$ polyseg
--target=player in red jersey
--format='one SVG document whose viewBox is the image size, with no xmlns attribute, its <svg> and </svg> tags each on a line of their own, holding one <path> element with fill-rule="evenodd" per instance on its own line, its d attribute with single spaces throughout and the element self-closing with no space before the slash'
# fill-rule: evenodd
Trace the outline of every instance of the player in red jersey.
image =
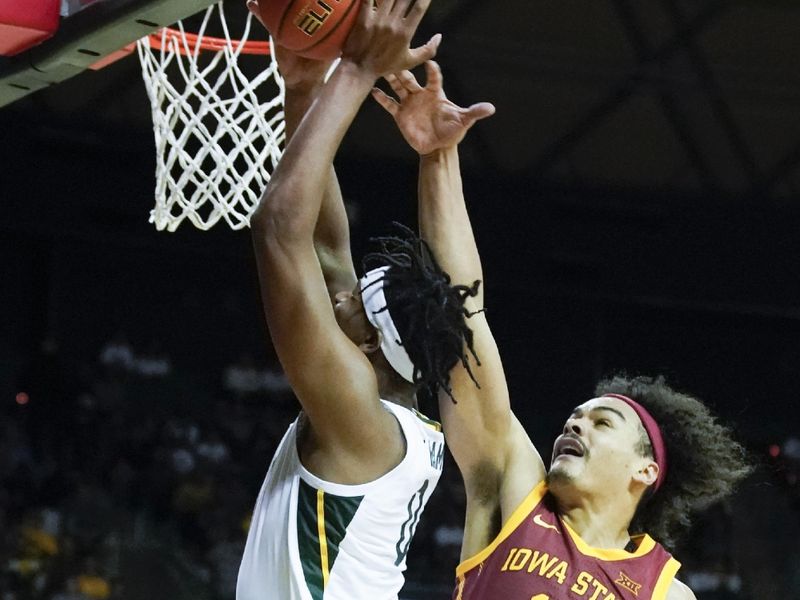
<svg viewBox="0 0 800 600">
<path fill-rule="evenodd" d="M 482 361 L 476 366 L 456 365 L 450 376 L 455 403 L 441 394 L 440 409 L 448 445 L 463 475 L 467 493 L 466 525 L 454 599 L 461 600 L 550 600 L 575 597 L 590 600 L 678 600 L 695 598 L 690 589 L 675 578 L 679 565 L 668 552 L 677 534 L 688 526 L 690 514 L 727 495 L 749 471 L 742 449 L 699 400 L 670 389 L 662 379 L 616 377 L 599 383 L 593 398 L 573 408 L 554 445 L 549 474 L 533 443 L 512 411 L 500 356 L 483 311 L 483 285 L 476 297 L 467 299 L 475 353 Z M 439 67 L 429 61 L 425 88 L 407 71 L 387 78 L 398 99 L 374 89 L 373 96 L 394 118 L 408 143 L 420 154 L 420 229 L 444 268 L 457 284 L 483 280 L 482 268 L 462 192 L 457 146 L 475 119 L 493 113 L 490 104 L 461 109 L 445 98 Z M 481 388 L 472 383 L 473 374 Z"/>
</svg>

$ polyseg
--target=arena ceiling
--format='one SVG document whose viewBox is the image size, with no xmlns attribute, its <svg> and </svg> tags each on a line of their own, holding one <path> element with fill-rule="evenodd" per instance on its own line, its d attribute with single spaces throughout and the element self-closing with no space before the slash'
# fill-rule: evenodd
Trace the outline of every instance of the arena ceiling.
<svg viewBox="0 0 800 600">
<path fill-rule="evenodd" d="M 699 197 L 726 197 L 791 202 L 800 190 L 800 76 L 796 65 L 800 50 L 800 4 L 791 1 L 667 0 L 528 1 L 434 0 L 419 37 L 440 31 L 445 35 L 440 55 L 449 95 L 460 104 L 486 99 L 497 106 L 497 115 L 478 126 L 463 147 L 467 167 L 517 175 L 561 185 L 686 192 Z M 0 120 L 7 132 L 47 142 L 54 138 L 115 146 L 150 135 L 151 122 L 137 58 L 131 56 L 99 71 L 85 71 L 61 83 L 27 96 L 0 109 Z M 377 107 L 366 107 L 351 133 L 341 155 L 412 161 Z M 0 61 L 0 76 L 13 63 Z"/>
</svg>

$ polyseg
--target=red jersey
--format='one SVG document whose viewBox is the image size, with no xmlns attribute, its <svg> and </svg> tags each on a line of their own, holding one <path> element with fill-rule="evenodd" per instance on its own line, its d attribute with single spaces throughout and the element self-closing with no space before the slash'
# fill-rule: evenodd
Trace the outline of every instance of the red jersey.
<svg viewBox="0 0 800 600">
<path fill-rule="evenodd" d="M 597 549 L 586 544 L 544 501 L 548 489 L 542 481 L 514 512 L 497 537 L 486 549 L 457 566 L 457 586 L 452 600 L 556 600 L 567 599 L 604 600 L 664 600 L 670 585 L 681 564 L 647 534 L 633 538 L 638 547 L 634 552 L 618 549 Z"/>
</svg>

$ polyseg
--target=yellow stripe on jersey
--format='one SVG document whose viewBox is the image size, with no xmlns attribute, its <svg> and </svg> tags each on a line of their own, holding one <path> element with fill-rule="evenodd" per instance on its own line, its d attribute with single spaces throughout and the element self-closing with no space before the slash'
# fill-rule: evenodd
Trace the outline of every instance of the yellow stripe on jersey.
<svg viewBox="0 0 800 600">
<path fill-rule="evenodd" d="M 329 576 L 328 551 L 325 527 L 324 493 L 321 489 L 317 491 L 317 516 L 318 534 L 320 547 L 321 567 L 323 582 L 323 590 L 327 587 Z"/>
<path fill-rule="evenodd" d="M 681 565 L 682 564 L 675 559 L 671 557 L 665 566 L 664 566 L 655 586 L 654 591 L 652 596 L 652 600 L 665 600 L 670 586 Z"/>
<path fill-rule="evenodd" d="M 465 584 L 465 577 L 462 575 L 458 577 L 458 583 L 456 599 L 454 600 L 463 600 L 463 592 Z"/>
<path fill-rule="evenodd" d="M 423 422 L 426 426 L 435 431 L 440 432 L 442 431 L 442 425 L 438 422 L 429 418 L 420 412 L 416 409 L 412 409 L 416 417 Z"/>
</svg>

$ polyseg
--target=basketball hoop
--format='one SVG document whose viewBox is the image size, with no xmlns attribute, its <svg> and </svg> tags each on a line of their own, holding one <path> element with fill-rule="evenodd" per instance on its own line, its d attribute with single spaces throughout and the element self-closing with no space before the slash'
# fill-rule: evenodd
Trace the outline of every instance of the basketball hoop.
<svg viewBox="0 0 800 600">
<path fill-rule="evenodd" d="M 160 230 L 174 231 L 186 217 L 198 229 L 208 230 L 223 218 L 233 230 L 246 227 L 280 157 L 285 133 L 283 109 L 284 87 L 275 60 L 263 60 L 270 52 L 270 42 L 248 40 L 253 15 L 248 13 L 240 39 L 232 39 L 221 1 L 206 10 L 197 33 L 187 33 L 183 21 L 139 40 L 137 47 L 152 111 L 156 151 L 156 177 L 155 206 L 148 219 Z M 214 14 L 218 17 L 223 37 L 205 35 Z"/>
</svg>

